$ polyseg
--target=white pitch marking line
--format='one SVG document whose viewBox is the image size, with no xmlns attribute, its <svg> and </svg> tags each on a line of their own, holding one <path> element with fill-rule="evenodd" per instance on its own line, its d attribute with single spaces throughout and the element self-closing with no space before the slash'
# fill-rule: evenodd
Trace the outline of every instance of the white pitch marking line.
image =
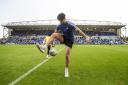
<svg viewBox="0 0 128 85">
<path fill-rule="evenodd" d="M 53 57 L 50 57 L 44 60 L 40 63 L 25 73 L 19 77 L 15 80 L 9 83 L 9 85 L 14 85 L 21 81 L 22 80 L 31 73 L 42 65 L 46 62 L 52 58 Z M 58 53 L 62 51 L 64 48 L 63 48 L 59 50 Z"/>
</svg>

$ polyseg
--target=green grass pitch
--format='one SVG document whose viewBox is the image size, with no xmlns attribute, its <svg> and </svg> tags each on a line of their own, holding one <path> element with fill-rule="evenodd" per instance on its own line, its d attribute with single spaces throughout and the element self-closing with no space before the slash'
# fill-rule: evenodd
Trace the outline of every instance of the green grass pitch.
<svg viewBox="0 0 128 85">
<path fill-rule="evenodd" d="M 128 46 L 126 45 L 111 45 L 113 46 L 105 45 L 74 45 L 71 54 L 69 70 L 69 78 L 65 78 L 64 76 L 65 58 L 65 49 L 62 50 L 59 54 L 48 61 L 34 71 L 19 82 L 15 85 L 128 85 Z M 25 73 L 26 72 L 35 66 L 40 63 L 45 59 L 46 54 L 47 53 L 43 54 L 39 51 L 38 50 L 35 45 L 0 45 L 0 85 L 8 85 L 9 83 Z M 55 47 L 58 49 L 64 48 L 64 45 L 59 45 Z"/>
</svg>

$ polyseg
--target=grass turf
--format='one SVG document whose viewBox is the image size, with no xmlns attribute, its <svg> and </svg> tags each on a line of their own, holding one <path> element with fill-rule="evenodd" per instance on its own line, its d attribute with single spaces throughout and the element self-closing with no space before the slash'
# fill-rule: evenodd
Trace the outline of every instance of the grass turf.
<svg viewBox="0 0 128 85">
<path fill-rule="evenodd" d="M 68 79 L 64 77 L 64 73 L 65 59 L 64 54 L 65 56 L 65 50 L 63 50 L 55 57 L 54 57 L 47 62 L 45 64 L 38 68 L 33 72 L 18 83 L 15 85 L 128 85 L 128 46 L 126 45 L 111 45 L 113 46 L 105 45 L 74 45 L 74 46 L 71 53 L 71 59 L 69 68 L 70 76 Z M 0 85 L 7 85 L 12 81 L 26 72 L 38 64 L 43 60 L 46 55 L 39 52 L 37 48 L 33 45 L 0 45 Z M 60 49 L 64 47 L 63 45 L 60 45 L 55 47 L 58 49 Z"/>
</svg>

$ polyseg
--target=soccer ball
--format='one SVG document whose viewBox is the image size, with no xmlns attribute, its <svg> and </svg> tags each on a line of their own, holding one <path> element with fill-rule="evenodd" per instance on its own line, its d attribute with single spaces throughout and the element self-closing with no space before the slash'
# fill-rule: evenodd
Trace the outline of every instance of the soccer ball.
<svg viewBox="0 0 128 85">
<path fill-rule="evenodd" d="M 56 56 L 57 54 L 57 53 L 56 49 L 52 48 L 49 52 L 50 55 L 52 56 Z"/>
</svg>

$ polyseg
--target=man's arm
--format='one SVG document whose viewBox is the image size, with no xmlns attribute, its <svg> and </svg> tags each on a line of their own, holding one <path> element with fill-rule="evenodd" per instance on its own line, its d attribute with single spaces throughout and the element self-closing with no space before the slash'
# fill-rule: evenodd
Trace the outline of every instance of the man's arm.
<svg viewBox="0 0 128 85">
<path fill-rule="evenodd" d="M 76 28 L 75 30 L 78 32 L 79 32 L 79 34 L 85 38 L 87 42 L 90 42 L 90 37 L 77 27 Z"/>
<path fill-rule="evenodd" d="M 85 38 L 90 37 L 87 35 L 81 30 L 77 27 L 76 26 L 76 31 L 82 36 Z"/>
</svg>

